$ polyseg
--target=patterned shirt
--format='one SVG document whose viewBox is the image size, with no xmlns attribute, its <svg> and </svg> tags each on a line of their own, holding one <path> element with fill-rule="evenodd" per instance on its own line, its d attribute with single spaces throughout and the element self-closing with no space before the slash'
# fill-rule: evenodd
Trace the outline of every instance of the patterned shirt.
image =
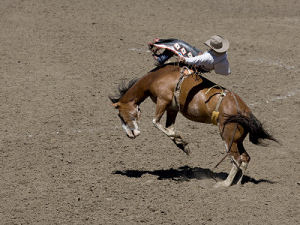
<svg viewBox="0 0 300 225">
<path fill-rule="evenodd" d="M 211 50 L 207 51 L 200 55 L 193 57 L 189 58 L 185 58 L 185 62 L 189 65 L 193 65 L 197 67 L 200 67 L 205 70 L 208 71 L 214 70 L 217 74 L 225 75 L 229 75 L 231 73 L 228 60 L 227 57 L 227 53 L 221 54 L 216 54 Z"/>
</svg>

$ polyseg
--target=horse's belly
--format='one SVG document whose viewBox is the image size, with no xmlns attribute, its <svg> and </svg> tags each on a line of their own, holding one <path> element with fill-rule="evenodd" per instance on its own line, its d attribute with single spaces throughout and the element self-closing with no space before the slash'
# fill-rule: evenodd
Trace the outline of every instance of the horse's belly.
<svg viewBox="0 0 300 225">
<path fill-rule="evenodd" d="M 207 117 L 201 117 L 194 115 L 186 113 L 182 113 L 184 117 L 185 117 L 190 120 L 197 122 L 204 123 L 209 123 L 207 124 L 211 123 L 211 119 Z"/>
<path fill-rule="evenodd" d="M 181 111 L 182 114 L 187 118 L 193 121 L 205 123 L 210 123 L 211 121 L 210 117 L 209 116 L 205 106 L 201 106 L 201 103 L 199 106 L 199 102 L 193 102 L 193 101 L 189 104 L 188 104 L 186 108 L 182 110 Z"/>
</svg>

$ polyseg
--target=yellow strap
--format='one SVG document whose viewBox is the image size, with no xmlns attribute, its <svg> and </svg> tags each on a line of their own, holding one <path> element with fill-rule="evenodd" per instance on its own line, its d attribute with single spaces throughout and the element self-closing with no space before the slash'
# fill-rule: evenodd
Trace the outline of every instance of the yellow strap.
<svg viewBox="0 0 300 225">
<path fill-rule="evenodd" d="M 219 112 L 217 111 L 213 111 L 212 113 L 211 120 L 214 125 L 217 125 L 217 120 L 219 116 Z"/>
<path fill-rule="evenodd" d="M 212 113 L 211 118 L 212 124 L 217 125 L 218 121 L 217 122 L 219 115 L 219 107 L 223 99 L 226 95 L 226 89 L 225 92 L 222 88 L 222 93 L 220 95 L 218 102 L 217 102 L 215 110 Z"/>
</svg>

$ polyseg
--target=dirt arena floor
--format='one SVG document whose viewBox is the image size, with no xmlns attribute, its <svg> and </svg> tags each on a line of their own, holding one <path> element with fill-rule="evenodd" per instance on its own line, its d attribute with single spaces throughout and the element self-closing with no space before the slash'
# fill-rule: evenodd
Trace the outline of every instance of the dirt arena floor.
<svg viewBox="0 0 300 225">
<path fill-rule="evenodd" d="M 0 224 L 101 224 L 105 225 L 162 224 L 300 224 L 300 134 L 300 56 L 300 0 L 287 0 L 242 1 L 238 0 L 209 1 L 199 0 L 182 1 L 176 0 L 144 0 L 140 1 L 118 0 L 36 0 L 1 0 L 0 5 L 0 135 Z M 165 38 L 173 37 L 181 39 L 201 49 L 205 49 L 203 42 L 213 34 L 221 34 L 230 40 L 229 58 L 232 74 L 226 77 L 211 73 L 204 76 L 239 94 L 269 131 L 280 140 L 281 144 L 272 143 L 267 147 L 259 147 L 245 140 L 245 146 L 251 158 L 243 186 L 235 185 L 229 188 L 213 188 L 216 181 L 224 179 L 232 166 L 228 158 L 215 170 L 214 165 L 224 156 L 225 149 L 216 126 L 191 122 L 179 114 L 175 128 L 190 142 L 191 155 L 187 156 L 181 151 L 162 133 L 153 126 L 154 104 L 148 99 L 141 104 L 142 114 L 140 125 L 141 135 L 133 141 L 126 137 L 116 112 L 107 96 L 114 93 L 122 79 L 128 80 L 142 76 L 155 67 L 146 43 L 156 37 Z"/>
</svg>

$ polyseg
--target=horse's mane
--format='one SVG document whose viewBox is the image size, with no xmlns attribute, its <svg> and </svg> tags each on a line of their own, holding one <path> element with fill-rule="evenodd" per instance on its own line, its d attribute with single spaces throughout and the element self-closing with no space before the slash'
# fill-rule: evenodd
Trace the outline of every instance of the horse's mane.
<svg viewBox="0 0 300 225">
<path fill-rule="evenodd" d="M 117 92 L 114 96 L 110 95 L 109 98 L 113 103 L 114 103 L 118 102 L 125 93 L 139 80 L 139 78 L 135 78 L 131 80 L 127 83 L 123 80 L 121 82 L 118 87 L 118 94 Z"/>
</svg>

